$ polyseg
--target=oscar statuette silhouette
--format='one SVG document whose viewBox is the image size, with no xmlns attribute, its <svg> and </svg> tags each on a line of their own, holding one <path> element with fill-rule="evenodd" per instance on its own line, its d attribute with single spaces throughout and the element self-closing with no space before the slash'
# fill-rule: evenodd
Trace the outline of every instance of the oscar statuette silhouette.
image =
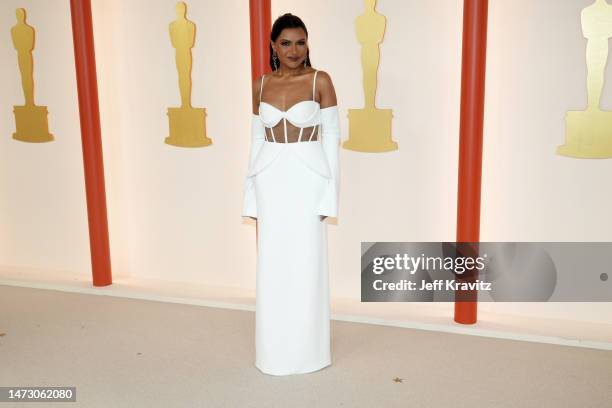
<svg viewBox="0 0 612 408">
<path fill-rule="evenodd" d="M 361 47 L 361 62 L 363 73 L 363 86 L 365 105 L 364 109 L 349 109 L 348 117 L 349 121 L 349 138 L 341 145 L 347 149 L 364 152 L 381 152 L 397 150 L 398 146 L 396 142 L 392 140 L 392 109 L 378 109 L 375 105 L 375 98 L 377 86 L 377 74 L 380 57 L 379 45 L 383 40 L 387 18 L 375 11 L 376 0 L 365 0 L 366 12 L 356 18 L 355 24 L 357 37 Z"/>
<path fill-rule="evenodd" d="M 601 111 L 600 102 L 602 91 L 604 85 L 605 69 L 607 63 L 609 50 L 608 40 L 612 35 L 612 7 L 604 0 L 596 0 L 594 3 L 582 10 L 581 19 L 583 35 L 588 40 L 586 49 L 588 102 L 587 109 L 583 111 L 568 111 L 566 117 L 566 127 L 565 144 L 557 147 L 557 153 L 564 156 L 579 158 L 612 158 L 612 111 Z"/>
<path fill-rule="evenodd" d="M 168 108 L 170 135 L 165 139 L 165 143 L 180 147 L 201 147 L 211 145 L 212 141 L 206 134 L 206 125 L 205 121 L 206 113 L 206 108 L 194 108 L 191 104 L 191 95 L 192 81 L 191 77 L 192 65 L 192 57 L 191 50 L 195 43 L 195 24 L 186 18 L 187 5 L 183 2 L 178 2 L 176 6 L 176 20 L 171 23 L 169 27 L 171 42 L 176 51 L 175 55 L 181 101 L 181 106 Z"/>
<path fill-rule="evenodd" d="M 53 135 L 49 133 L 48 126 L 48 111 L 46 106 L 37 106 L 34 101 L 33 58 L 32 52 L 35 46 L 35 32 L 34 28 L 26 23 L 26 10 L 22 8 L 16 9 L 17 24 L 11 28 L 11 34 L 14 47 L 18 55 L 18 63 L 21 76 L 21 81 L 25 102 L 24 106 L 14 106 L 14 112 L 16 124 L 16 132 L 11 136 L 18 141 L 38 143 L 53 141 L 54 139 Z"/>
</svg>

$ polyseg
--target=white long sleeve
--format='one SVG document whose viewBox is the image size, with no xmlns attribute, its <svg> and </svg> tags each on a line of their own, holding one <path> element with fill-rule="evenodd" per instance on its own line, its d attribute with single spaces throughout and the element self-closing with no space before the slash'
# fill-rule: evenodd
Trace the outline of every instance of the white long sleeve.
<svg viewBox="0 0 612 408">
<path fill-rule="evenodd" d="M 339 166 L 339 156 L 340 134 L 338 106 L 332 106 L 321 109 L 321 116 L 322 146 L 329 165 L 332 177 L 329 181 L 327 189 L 318 209 L 318 214 L 331 217 L 337 217 L 338 215 L 340 181 Z"/>
<path fill-rule="evenodd" d="M 265 139 L 265 129 L 258 115 L 252 114 L 251 127 L 251 141 L 249 159 L 248 169 L 251 169 L 260 151 Z M 247 176 L 244 183 L 244 198 L 243 203 L 242 216 L 257 218 L 257 209 L 255 193 L 252 177 Z"/>
</svg>

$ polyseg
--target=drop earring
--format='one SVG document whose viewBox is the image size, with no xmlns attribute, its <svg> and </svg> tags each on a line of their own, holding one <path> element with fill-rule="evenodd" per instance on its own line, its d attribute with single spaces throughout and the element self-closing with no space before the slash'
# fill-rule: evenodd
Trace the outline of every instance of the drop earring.
<svg viewBox="0 0 612 408">
<path fill-rule="evenodd" d="M 277 65 L 278 58 L 276 52 L 274 52 L 273 55 L 273 62 L 275 70 L 279 69 L 278 68 L 278 63 Z"/>
</svg>

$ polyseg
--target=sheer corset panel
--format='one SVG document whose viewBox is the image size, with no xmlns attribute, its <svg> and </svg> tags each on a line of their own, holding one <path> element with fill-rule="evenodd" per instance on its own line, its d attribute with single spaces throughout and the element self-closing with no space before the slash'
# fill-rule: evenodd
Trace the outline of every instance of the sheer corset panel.
<svg viewBox="0 0 612 408">
<path fill-rule="evenodd" d="M 312 100 L 304 100 L 296 102 L 284 111 L 269 103 L 262 101 L 263 88 L 265 75 L 262 77 L 259 102 L 259 116 L 265 128 L 265 140 L 269 142 L 284 143 L 289 143 L 311 141 L 316 141 L 319 139 L 321 119 L 320 107 L 319 103 L 315 101 L 315 92 L 316 78 L 318 71 L 315 70 L 312 87 Z"/>
</svg>

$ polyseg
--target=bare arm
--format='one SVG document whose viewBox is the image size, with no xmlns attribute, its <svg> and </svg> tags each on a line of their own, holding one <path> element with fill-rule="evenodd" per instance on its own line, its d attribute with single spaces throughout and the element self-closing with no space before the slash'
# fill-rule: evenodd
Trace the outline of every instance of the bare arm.
<svg viewBox="0 0 612 408">
<path fill-rule="evenodd" d="M 337 100 L 335 90 L 331 78 L 327 72 L 323 71 L 319 71 L 317 76 L 316 89 L 317 87 L 320 102 L 320 106 L 322 109 L 328 107 L 337 105 Z"/>
<path fill-rule="evenodd" d="M 262 77 L 260 75 L 260 77 L 254 80 L 252 84 L 252 111 L 254 115 L 258 115 L 259 101 Z"/>
</svg>

